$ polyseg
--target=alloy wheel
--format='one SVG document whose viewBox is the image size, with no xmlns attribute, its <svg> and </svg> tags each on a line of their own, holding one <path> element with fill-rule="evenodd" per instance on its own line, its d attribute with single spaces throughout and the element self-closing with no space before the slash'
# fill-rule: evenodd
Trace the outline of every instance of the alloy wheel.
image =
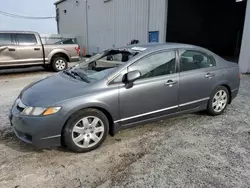
<svg viewBox="0 0 250 188">
<path fill-rule="evenodd" d="M 94 146 L 99 143 L 99 142 L 102 138 L 104 134 L 104 125 L 102 121 L 97 117 L 93 116 L 87 116 L 89 117 L 85 117 L 80 120 L 74 125 L 72 133 L 72 137 L 74 144 L 81 148 L 89 148 Z"/>
<path fill-rule="evenodd" d="M 66 66 L 66 62 L 60 59 L 56 61 L 55 66 L 58 70 L 64 70 Z"/>
<path fill-rule="evenodd" d="M 218 90 L 220 91 L 217 91 L 213 98 L 212 106 L 215 112 L 218 113 L 222 112 L 225 108 L 228 102 L 228 96 L 227 92 L 223 90 Z"/>
</svg>

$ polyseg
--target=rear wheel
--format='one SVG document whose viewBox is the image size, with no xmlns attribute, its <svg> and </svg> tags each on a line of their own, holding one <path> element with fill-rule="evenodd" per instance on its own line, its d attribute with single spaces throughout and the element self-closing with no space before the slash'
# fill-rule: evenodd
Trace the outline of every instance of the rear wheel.
<svg viewBox="0 0 250 188">
<path fill-rule="evenodd" d="M 215 90 L 210 98 L 208 106 L 208 110 L 209 114 L 214 115 L 214 116 L 222 114 L 225 110 L 229 102 L 229 92 L 227 88 L 223 86 L 220 86 Z"/>
<path fill-rule="evenodd" d="M 66 125 L 63 131 L 63 140 L 66 147 L 75 152 L 88 152 L 97 148 L 102 144 L 107 136 L 108 132 L 109 122 L 107 118 L 101 111 L 94 109 L 86 109 L 77 113 L 70 118 L 66 124 Z"/>
<path fill-rule="evenodd" d="M 53 70 L 57 72 L 62 71 L 68 68 L 68 63 L 66 59 L 62 57 L 56 57 L 52 59 L 52 66 Z"/>
</svg>

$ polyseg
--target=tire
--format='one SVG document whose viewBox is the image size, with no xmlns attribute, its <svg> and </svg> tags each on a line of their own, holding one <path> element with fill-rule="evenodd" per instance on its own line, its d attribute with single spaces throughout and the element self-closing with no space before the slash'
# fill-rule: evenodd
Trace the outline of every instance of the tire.
<svg viewBox="0 0 250 188">
<path fill-rule="evenodd" d="M 230 96 L 227 88 L 223 86 L 220 86 L 213 92 L 211 96 L 208 104 L 208 108 L 207 110 L 210 115 L 215 116 L 222 114 L 224 112 L 228 105 Z"/>
<path fill-rule="evenodd" d="M 106 138 L 109 131 L 109 122 L 106 116 L 100 111 L 96 109 L 86 109 L 80 111 L 76 113 L 71 117 L 70 117 L 65 126 L 63 132 L 63 144 L 69 149 L 74 152 L 79 153 L 83 153 L 91 151 L 97 148 L 103 143 Z"/>
<path fill-rule="evenodd" d="M 66 59 L 62 57 L 59 56 L 52 59 L 52 67 L 55 72 L 59 72 L 64 70 L 68 68 L 68 63 Z"/>
</svg>

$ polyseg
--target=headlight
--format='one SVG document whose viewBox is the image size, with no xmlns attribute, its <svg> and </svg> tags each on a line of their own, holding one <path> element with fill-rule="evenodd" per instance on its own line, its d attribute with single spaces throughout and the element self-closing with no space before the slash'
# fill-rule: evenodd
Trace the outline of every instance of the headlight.
<svg viewBox="0 0 250 188">
<path fill-rule="evenodd" d="M 42 116 L 51 115 L 56 113 L 62 108 L 60 107 L 52 107 L 48 108 L 38 107 L 26 107 L 22 112 L 23 115 L 37 116 L 44 115 Z"/>
</svg>

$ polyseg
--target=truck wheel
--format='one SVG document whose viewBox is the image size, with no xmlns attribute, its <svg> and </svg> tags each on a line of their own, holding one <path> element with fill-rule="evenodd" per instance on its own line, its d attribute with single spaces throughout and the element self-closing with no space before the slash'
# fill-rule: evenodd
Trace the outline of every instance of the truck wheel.
<svg viewBox="0 0 250 188">
<path fill-rule="evenodd" d="M 64 70 L 68 68 L 68 63 L 66 59 L 62 57 L 56 57 L 52 59 L 52 67 L 55 72 L 63 71 Z"/>
<path fill-rule="evenodd" d="M 102 144 L 107 136 L 109 127 L 109 122 L 106 116 L 100 111 L 96 109 L 86 109 L 78 112 L 72 116 L 70 118 L 67 122 L 64 128 L 63 133 L 63 144 L 69 149 L 77 153 L 88 152 L 97 148 Z"/>
</svg>

